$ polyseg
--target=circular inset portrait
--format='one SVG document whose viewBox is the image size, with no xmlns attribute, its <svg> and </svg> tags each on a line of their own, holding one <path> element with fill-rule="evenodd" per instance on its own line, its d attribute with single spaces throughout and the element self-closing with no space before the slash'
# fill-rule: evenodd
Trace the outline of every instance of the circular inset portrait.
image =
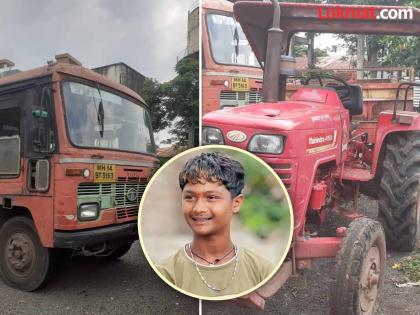
<svg viewBox="0 0 420 315">
<path fill-rule="evenodd" d="M 189 296 L 209 300 L 223 300 L 235 298 L 256 290 L 270 279 L 280 267 L 289 249 L 292 236 L 293 219 L 291 205 L 287 192 L 278 176 L 265 162 L 248 152 L 233 147 L 213 145 L 188 150 L 174 157 L 161 167 L 151 180 L 146 189 L 140 205 L 139 222 L 139 231 L 141 246 L 150 265 L 167 284 Z"/>
</svg>

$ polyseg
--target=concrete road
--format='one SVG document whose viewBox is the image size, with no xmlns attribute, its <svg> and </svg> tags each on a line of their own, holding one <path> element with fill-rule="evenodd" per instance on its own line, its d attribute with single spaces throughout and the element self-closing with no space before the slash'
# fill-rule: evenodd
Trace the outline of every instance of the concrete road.
<svg viewBox="0 0 420 315">
<path fill-rule="evenodd" d="M 76 257 L 61 264 L 52 278 L 45 287 L 33 293 L 21 292 L 10 288 L 0 281 L 0 314 L 193 314 L 198 313 L 198 304 L 196 300 L 185 296 L 170 288 L 159 278 L 149 266 L 141 252 L 139 244 L 137 241 L 128 254 L 116 261 L 108 261 L 87 257 Z"/>
<path fill-rule="evenodd" d="M 45 287 L 34 293 L 24 293 L 7 287 L 0 280 L 0 295 L 1 299 L 0 314 L 143 314 L 198 314 L 198 302 L 166 286 L 148 265 L 136 241 L 128 254 L 118 261 L 111 262 L 93 258 L 77 257 L 63 263 Z M 291 278 L 277 294 L 267 301 L 265 312 L 258 312 L 236 308 L 220 302 L 203 302 L 203 314 L 210 315 L 216 314 L 261 315 L 272 314 L 291 315 L 300 314 L 322 315 L 329 313 L 329 287 L 333 280 L 331 271 L 334 267 L 334 260 L 326 259 L 315 262 L 314 268 L 297 277 Z M 418 288 L 396 288 L 394 283 L 402 281 L 402 275 L 390 267 L 404 255 L 390 252 L 382 304 L 379 315 L 393 315 L 397 309 L 399 314 L 412 315 L 420 315 L 420 303 L 416 302 L 419 294 Z"/>
<path fill-rule="evenodd" d="M 140 244 L 135 242 L 130 252 L 117 261 L 111 262 L 93 258 L 77 257 L 65 262 L 59 267 L 54 276 L 46 286 L 34 293 L 24 293 L 7 287 L 0 280 L 0 314 L 139 314 L 198 314 L 198 301 L 179 293 L 166 285 L 149 266 L 140 249 Z M 315 262 L 312 270 L 307 270 L 298 277 L 292 277 L 278 293 L 267 301 L 266 310 L 262 312 L 233 308 L 220 302 L 203 302 L 203 314 L 210 315 L 216 314 L 261 315 L 275 314 L 286 315 L 302 315 L 306 314 L 317 315 L 329 314 L 329 300 L 330 286 L 333 281 L 334 259 L 323 259 Z M 382 315 L 420 315 L 419 287 L 397 288 L 395 284 L 405 282 L 404 275 L 399 271 L 393 270 L 392 266 L 410 253 L 388 252 L 387 270 L 381 306 L 378 313 Z M 377 203 L 365 198 L 362 202 L 369 216 L 376 217 Z"/>
</svg>

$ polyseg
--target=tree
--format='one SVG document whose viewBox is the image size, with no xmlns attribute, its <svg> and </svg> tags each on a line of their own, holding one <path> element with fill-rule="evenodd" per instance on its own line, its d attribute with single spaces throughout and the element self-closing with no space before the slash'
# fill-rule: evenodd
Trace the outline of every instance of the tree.
<svg viewBox="0 0 420 315">
<path fill-rule="evenodd" d="M 416 69 L 417 75 L 420 75 L 419 55 L 420 47 L 420 37 L 384 36 L 362 36 L 341 34 L 336 36 L 344 40 L 345 44 L 341 46 L 346 48 L 349 54 L 354 55 L 358 52 L 358 65 L 362 65 L 362 57 L 367 54 L 367 58 L 372 64 L 387 65 L 412 66 Z M 398 6 L 407 5 L 418 8 L 420 7 L 420 0 L 334 0 L 315 0 L 314 3 L 343 4 L 374 5 L 391 5 Z M 307 0 L 280 0 L 280 2 L 307 2 Z M 359 48 L 357 44 L 359 42 Z M 297 51 L 300 53 L 303 51 Z"/>
<path fill-rule="evenodd" d="M 160 131 L 166 128 L 170 128 L 169 133 L 175 137 L 166 142 L 175 144 L 175 146 L 187 146 L 189 147 L 198 146 L 199 104 L 199 83 L 198 54 L 193 54 L 182 59 L 176 64 L 175 69 L 177 76 L 170 81 L 163 83 L 151 78 L 146 78 L 141 93 L 145 101 L 150 107 L 154 131 Z"/>
<path fill-rule="evenodd" d="M 307 55 L 308 49 L 308 45 L 298 44 L 300 45 L 294 45 L 293 50 L 293 56 L 296 57 L 302 57 Z M 328 51 L 325 49 L 315 48 L 314 50 L 314 54 L 315 58 L 324 57 L 328 57 L 329 55 Z"/>
<path fill-rule="evenodd" d="M 363 79 L 364 75 L 363 69 L 364 63 L 365 51 L 365 47 L 366 35 L 364 35 L 358 34 L 357 36 L 356 34 L 357 46 L 357 79 L 359 80 Z"/>
<path fill-rule="evenodd" d="M 141 91 L 141 95 L 145 101 L 148 105 L 150 109 L 152 121 L 152 125 L 155 132 L 160 131 L 168 127 L 169 125 L 168 121 L 165 118 L 165 110 L 162 105 L 163 95 L 161 83 L 159 83 L 156 79 L 150 78 L 146 78 L 143 86 Z"/>
<path fill-rule="evenodd" d="M 374 64 L 383 65 L 413 66 L 415 69 L 418 75 L 420 75 L 420 37 L 388 36 L 366 36 L 366 50 L 367 58 L 373 66 Z M 408 5 L 414 7 L 420 7 L 420 0 L 402 0 L 398 2 L 394 0 L 364 0 L 362 1 L 357 1 L 358 4 L 371 5 Z M 347 35 L 341 34 L 336 37 L 343 39 L 345 43 L 343 46 L 347 49 L 348 53 L 352 55 L 356 53 L 358 46 L 358 39 L 357 35 Z M 338 1 L 329 1 L 329 3 L 333 2 L 338 3 L 348 3 L 348 1 L 336 0 Z M 363 52 L 359 50 L 359 57 Z M 359 37 L 359 43 L 363 42 Z"/>
<path fill-rule="evenodd" d="M 420 38 L 411 36 L 410 37 L 392 36 L 383 36 L 378 39 L 378 43 L 381 47 L 378 60 L 381 65 L 386 65 L 414 66 L 417 75 L 420 75 Z"/>
<path fill-rule="evenodd" d="M 169 133 L 175 136 L 174 141 L 177 146 L 198 146 L 199 104 L 199 66 L 198 53 L 188 56 L 180 60 L 177 64 L 175 68 L 177 75 L 174 79 L 163 84 L 163 93 L 166 97 L 162 100 L 166 111 L 165 119 L 169 122 L 173 122 L 173 128 Z"/>
</svg>

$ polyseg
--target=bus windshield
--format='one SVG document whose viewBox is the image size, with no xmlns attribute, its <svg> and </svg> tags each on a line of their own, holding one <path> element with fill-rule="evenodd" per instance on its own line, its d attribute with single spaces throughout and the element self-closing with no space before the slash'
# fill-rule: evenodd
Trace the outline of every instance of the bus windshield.
<svg viewBox="0 0 420 315">
<path fill-rule="evenodd" d="M 98 148 L 137 152 L 139 153 L 154 154 L 155 151 L 150 117 L 146 109 L 139 105 L 114 93 L 84 84 L 66 81 L 62 84 L 68 132 L 71 142 L 75 145 L 81 147 Z M 100 106 L 101 99 L 103 107 L 103 115 Z"/>
<path fill-rule="evenodd" d="M 207 14 L 207 27 L 212 55 L 216 63 L 233 65 L 246 66 L 260 67 L 258 62 L 245 36 L 239 23 L 235 21 L 233 17 L 219 14 Z"/>
</svg>

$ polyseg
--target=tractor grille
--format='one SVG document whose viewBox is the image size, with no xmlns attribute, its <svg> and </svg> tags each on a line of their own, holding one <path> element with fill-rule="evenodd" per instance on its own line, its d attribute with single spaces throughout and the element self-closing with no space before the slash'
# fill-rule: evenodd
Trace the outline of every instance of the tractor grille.
<svg viewBox="0 0 420 315">
<path fill-rule="evenodd" d="M 117 208 L 117 218 L 120 219 L 137 216 L 139 204 L 147 183 L 146 178 L 124 178 L 120 177 L 116 183 L 81 183 L 78 187 L 78 204 L 89 202 L 98 202 L 101 209 Z"/>
<path fill-rule="evenodd" d="M 293 166 L 291 163 L 277 164 L 269 163 L 270 167 L 276 172 L 282 181 L 286 189 L 288 190 L 289 194 L 292 192 L 292 185 L 294 180 L 293 171 Z"/>
<path fill-rule="evenodd" d="M 258 103 L 261 102 L 261 93 L 257 91 L 236 92 L 234 91 L 221 91 L 220 96 L 220 104 L 221 108 L 226 107 L 233 107 L 245 105 L 254 103 Z"/>
</svg>

